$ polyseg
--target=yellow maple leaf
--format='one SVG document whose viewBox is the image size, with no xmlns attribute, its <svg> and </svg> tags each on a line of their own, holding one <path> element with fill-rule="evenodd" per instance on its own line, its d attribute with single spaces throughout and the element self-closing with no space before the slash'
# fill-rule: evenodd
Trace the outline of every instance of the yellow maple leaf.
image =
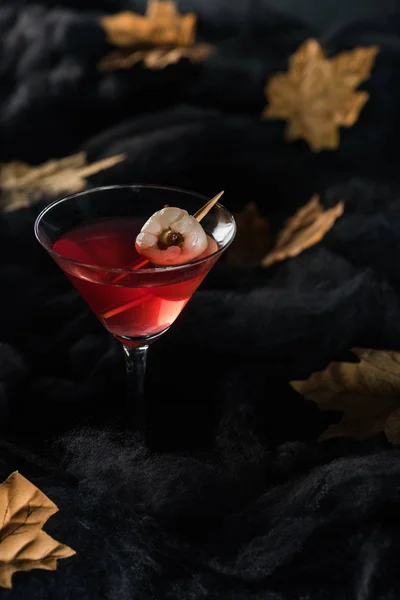
<svg viewBox="0 0 400 600">
<path fill-rule="evenodd" d="M 128 69 L 137 63 L 143 62 L 144 66 L 150 69 L 157 70 L 178 62 L 184 57 L 193 63 L 201 62 L 216 51 L 213 45 L 207 44 L 195 44 L 197 16 L 193 13 L 180 14 L 173 0 L 149 0 L 146 13 L 142 15 L 128 11 L 106 16 L 101 18 L 100 24 L 106 34 L 108 42 L 120 49 L 107 54 L 100 60 L 97 66 L 100 71 L 110 71 L 120 69 Z"/>
<path fill-rule="evenodd" d="M 182 59 L 186 59 L 193 63 L 198 63 L 203 61 L 215 51 L 214 47 L 208 44 L 198 44 L 192 47 L 178 47 L 174 48 L 162 47 L 146 50 L 138 50 L 131 53 L 115 52 L 110 53 L 98 62 L 98 69 L 101 71 L 111 71 L 116 70 L 129 69 L 134 65 L 141 62 L 149 69 L 154 70 L 160 70 L 170 65 L 178 63 Z"/>
<path fill-rule="evenodd" d="M 315 195 L 308 203 L 296 212 L 294 216 L 288 219 L 279 235 L 273 248 L 265 257 L 262 261 L 262 266 L 270 266 L 275 263 L 283 260 L 297 256 L 306 249 L 320 242 L 326 234 L 333 226 L 336 221 L 344 213 L 344 203 L 340 202 L 332 208 L 325 211 L 320 203 L 319 195 Z"/>
<path fill-rule="evenodd" d="M 142 15 L 127 11 L 105 16 L 100 19 L 100 24 L 106 34 L 109 43 L 121 48 L 136 49 L 146 47 L 166 46 L 171 47 L 193 45 L 195 40 L 196 16 L 193 12 L 184 15 L 180 15 L 173 0 L 149 0 L 146 14 Z"/>
<path fill-rule="evenodd" d="M 288 73 L 277 73 L 270 78 L 265 89 L 268 104 L 262 115 L 268 119 L 282 119 L 288 122 L 285 134 L 288 141 L 303 139 L 308 142 L 313 151 L 318 152 L 324 149 L 338 149 L 340 142 L 339 127 L 350 127 L 355 124 L 363 107 L 369 99 L 369 94 L 364 91 L 355 91 L 359 85 L 369 78 L 379 50 L 378 46 L 357 47 L 351 51 L 341 53 L 331 59 L 326 58 L 325 53 L 316 39 L 307 39 L 290 58 Z"/>
<path fill-rule="evenodd" d="M 241 210 L 234 213 L 237 229 L 237 234 L 231 246 L 226 253 L 227 263 L 232 265 L 255 264 L 259 264 L 260 261 L 271 248 L 273 244 L 273 238 L 269 221 L 264 217 L 260 213 L 255 202 L 250 202 Z"/>
<path fill-rule="evenodd" d="M 307 399 L 315 402 L 322 411 L 338 411 L 342 413 L 341 421 L 330 426 L 320 437 L 320 441 L 336 437 L 348 437 L 361 440 L 374 436 L 383 431 L 391 443 L 400 445 L 400 352 L 355 348 L 351 352 L 358 358 L 358 362 L 332 362 L 324 370 L 314 373 L 306 381 L 291 381 L 292 387 Z"/>
<path fill-rule="evenodd" d="M 88 165 L 85 152 L 81 152 L 61 159 L 50 160 L 38 166 L 32 166 L 22 162 L 0 163 L 0 179 L 1 207 L 4 212 L 8 212 L 29 206 L 44 195 L 49 194 L 74 193 L 83 190 L 86 186 L 86 178 L 101 171 L 112 167 L 126 159 L 126 155 L 118 155 L 101 160 Z"/>
<path fill-rule="evenodd" d="M 42 530 L 43 526 L 50 517 L 58 511 L 57 506 L 36 487 L 16 471 L 8 477 L 0 486 L 0 587 L 11 588 L 13 574 L 19 571 L 29 571 L 35 569 L 56 570 L 58 559 L 70 557 L 76 554 L 74 550 L 56 541 Z"/>
</svg>

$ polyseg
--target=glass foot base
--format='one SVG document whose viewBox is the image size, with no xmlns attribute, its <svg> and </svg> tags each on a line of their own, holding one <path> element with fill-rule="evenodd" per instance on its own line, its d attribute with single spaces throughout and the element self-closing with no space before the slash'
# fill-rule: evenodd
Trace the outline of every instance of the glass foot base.
<svg viewBox="0 0 400 600">
<path fill-rule="evenodd" d="M 167 328 L 153 335 L 137 337 L 123 336 L 114 336 L 119 341 L 125 346 L 132 348 L 139 348 L 144 346 L 148 346 L 158 339 L 170 329 L 168 326 Z"/>
</svg>

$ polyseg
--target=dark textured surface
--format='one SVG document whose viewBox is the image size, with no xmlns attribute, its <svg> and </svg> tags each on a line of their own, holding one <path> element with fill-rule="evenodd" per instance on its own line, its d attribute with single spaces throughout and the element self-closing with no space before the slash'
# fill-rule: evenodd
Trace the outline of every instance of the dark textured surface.
<svg viewBox="0 0 400 600">
<path fill-rule="evenodd" d="M 220 52 L 203 66 L 178 65 L 153 74 L 138 66 L 128 72 L 99 75 L 94 66 L 108 48 L 91 8 L 113 11 L 136 3 L 84 2 L 59 3 L 3 2 L 0 11 L 0 160 L 24 159 L 35 163 L 84 148 L 92 160 L 125 150 L 128 161 L 92 178 L 90 184 L 146 182 L 172 184 L 212 195 L 224 187 L 226 205 L 235 210 L 254 199 L 275 228 L 317 190 L 327 207 L 344 198 L 346 213 L 320 245 L 268 270 L 232 267 L 220 261 L 170 332 L 151 349 L 147 389 L 155 451 L 145 450 L 137 440 L 123 437 L 110 423 L 124 410 L 124 371 L 122 354 L 33 237 L 33 221 L 41 206 L 0 217 L 0 374 L 1 478 L 18 468 L 62 508 L 45 529 L 78 551 L 77 557 L 63 561 L 55 573 L 36 571 L 15 576 L 14 591 L 1 591 L 2 598 L 38 600 L 156 599 L 291 600 L 396 600 L 400 594 L 398 567 L 399 544 L 400 456 L 381 436 L 362 444 L 341 439 L 318 445 L 315 439 L 334 415 L 323 415 L 289 388 L 289 379 L 304 377 L 356 346 L 400 349 L 400 199 L 397 180 L 400 91 L 398 73 L 400 53 L 400 16 L 346 26 L 328 35 L 268 11 L 263 1 L 234 4 L 219 0 L 181 2 L 181 7 L 199 11 L 201 37 L 217 44 Z M 274 70 L 286 68 L 288 55 L 308 36 L 317 35 L 332 53 L 361 44 L 380 43 L 382 50 L 368 88 L 372 96 L 355 127 L 343 132 L 340 150 L 313 155 L 305 143 L 285 145 L 282 123 L 260 121 L 265 81 Z"/>
<path fill-rule="evenodd" d="M 376 16 L 384 13 L 388 15 L 394 11 L 399 9 L 400 5 L 398 0 L 355 0 L 350 3 L 345 0 L 326 0 L 323 4 L 317 0 L 269 0 L 269 5 L 287 13 L 301 18 L 307 22 L 313 24 L 318 27 L 328 28 L 334 24 L 346 22 L 346 23 L 358 18 L 364 19 L 368 17 Z"/>
</svg>

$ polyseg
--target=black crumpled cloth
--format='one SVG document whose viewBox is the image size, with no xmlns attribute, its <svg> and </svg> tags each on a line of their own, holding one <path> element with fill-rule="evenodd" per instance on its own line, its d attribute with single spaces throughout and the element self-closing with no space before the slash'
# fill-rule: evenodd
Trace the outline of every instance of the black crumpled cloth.
<svg viewBox="0 0 400 600">
<path fill-rule="evenodd" d="M 222 258 L 169 332 L 150 349 L 147 384 L 154 447 L 149 451 L 136 437 L 123 435 L 112 423 L 124 411 L 124 366 L 120 345 L 111 339 L 33 236 L 33 221 L 48 198 L 35 207 L 0 216 L 0 477 L 4 478 L 17 469 L 41 488 L 61 508 L 44 529 L 76 550 L 77 557 L 61 561 L 56 572 L 35 571 L 15 575 L 13 591 L 0 591 L 3 598 L 38 600 L 152 599 L 223 600 L 395 600 L 400 594 L 398 571 L 399 542 L 400 456 L 381 435 L 362 444 L 344 438 L 318 444 L 315 439 L 337 415 L 324 414 L 292 390 L 288 381 L 305 377 L 334 360 L 346 359 L 352 346 L 400 349 L 400 198 L 398 176 L 400 14 L 324 32 L 311 31 L 301 23 L 270 11 L 266 2 L 182 1 L 179 8 L 199 12 L 199 39 L 214 43 L 219 51 L 202 66 L 183 62 L 159 72 L 146 71 L 139 65 L 126 72 L 98 74 L 96 62 L 110 49 L 97 23 L 98 15 L 123 9 L 143 10 L 144 2 L 26 2 L 12 0 L 0 6 L 0 160 L 39 162 L 85 149 L 90 161 L 126 151 L 127 161 L 91 178 L 90 186 L 114 183 L 155 183 L 179 186 L 212 195 L 225 188 L 225 204 L 235 211 L 253 200 L 275 228 L 318 191 L 326 208 L 344 199 L 346 213 L 318 246 L 269 269 L 229 266 Z M 263 89 L 270 74 L 287 68 L 288 57 L 308 37 L 317 37 L 330 55 L 360 45 L 380 44 L 381 50 L 370 81 L 363 86 L 372 96 L 354 128 L 342 131 L 339 151 L 313 154 L 305 142 L 285 144 L 283 123 L 260 120 L 265 101 Z"/>
</svg>

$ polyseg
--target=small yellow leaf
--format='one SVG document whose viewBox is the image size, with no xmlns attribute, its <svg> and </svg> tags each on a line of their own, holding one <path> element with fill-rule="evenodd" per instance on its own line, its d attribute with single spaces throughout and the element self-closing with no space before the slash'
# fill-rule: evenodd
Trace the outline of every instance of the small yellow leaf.
<svg viewBox="0 0 400 600">
<path fill-rule="evenodd" d="M 57 566 L 57 560 L 73 556 L 75 551 L 53 539 L 41 529 L 50 517 L 58 511 L 57 506 L 37 488 L 16 471 L 8 477 L 0 486 L 0 587 L 11 588 L 13 574 L 19 571 L 29 571 L 35 569 L 55 570 Z"/>
<path fill-rule="evenodd" d="M 259 212 L 257 206 L 254 202 L 250 202 L 240 211 L 234 214 L 237 226 L 237 233 L 234 241 L 228 250 L 226 255 L 228 264 L 235 265 L 254 264 L 258 264 L 263 256 L 273 246 L 273 239 L 269 222 Z"/>
<path fill-rule="evenodd" d="M 288 122 L 285 134 L 288 141 L 305 139 L 315 153 L 325 149 L 338 149 L 340 142 L 339 127 L 350 127 L 354 125 L 369 97 L 368 93 L 357 90 L 358 86 L 369 78 L 379 50 L 378 46 L 358 47 L 351 51 L 341 53 L 331 59 L 326 58 L 324 51 L 315 39 L 307 39 L 290 59 L 288 73 L 278 73 L 272 76 L 265 87 L 265 93 L 268 103 L 263 113 L 266 119 L 282 119 Z"/>
<path fill-rule="evenodd" d="M 334 207 L 325 211 L 320 203 L 319 196 L 315 195 L 307 204 L 296 212 L 294 216 L 287 220 L 281 232 L 278 236 L 275 246 L 265 257 L 262 261 L 262 266 L 270 266 L 275 263 L 284 260 L 288 258 L 297 256 L 306 249 L 320 242 L 336 221 L 344 213 L 344 203 L 340 202 Z"/>
<path fill-rule="evenodd" d="M 203 61 L 215 51 L 214 47 L 208 44 L 195 44 L 197 19 L 195 13 L 180 14 L 173 0 L 149 0 L 146 15 L 142 15 L 127 11 L 103 17 L 99 22 L 105 32 L 108 40 L 112 45 L 117 46 L 120 50 L 109 53 L 99 61 L 98 66 L 99 71 L 108 71 L 131 68 L 136 63 L 143 62 L 144 66 L 150 69 L 157 70 L 178 62 L 184 57 L 194 63 Z"/>
<path fill-rule="evenodd" d="M 119 155 L 104 159 L 88 165 L 86 159 L 86 154 L 82 152 L 68 157 L 56 160 L 51 160 L 39 166 L 31 166 L 22 162 L 0 163 L 0 189 L 2 196 L 1 202 L 3 211 L 8 212 L 29 206 L 43 196 L 51 194 L 74 193 L 83 190 L 86 186 L 86 178 L 98 172 L 112 167 L 126 159 L 126 155 Z"/>
<path fill-rule="evenodd" d="M 135 49 L 162 46 L 174 47 L 179 46 L 189 46 L 194 45 L 196 24 L 196 15 L 192 13 L 180 15 L 173 0 L 149 0 L 146 16 L 127 11 L 100 18 L 100 24 L 106 34 L 109 43 L 117 47 Z"/>
<path fill-rule="evenodd" d="M 132 53 L 114 52 L 107 55 L 97 64 L 100 71 L 111 71 L 131 68 L 135 64 L 142 62 L 148 69 L 157 70 L 162 69 L 172 64 L 178 63 L 181 59 L 185 58 L 194 63 L 201 62 L 214 53 L 215 49 L 213 46 L 206 44 L 198 44 L 192 47 L 178 47 L 174 48 L 162 47 L 146 50 L 137 50 Z"/>
<path fill-rule="evenodd" d="M 315 402 L 322 411 L 338 411 L 342 413 L 341 422 L 329 426 L 319 439 L 324 440 L 334 437 L 348 437 L 360 440 L 366 439 L 384 431 L 389 441 L 395 444 L 400 444 L 400 356 L 398 352 L 356 348 L 351 351 L 358 358 L 358 362 L 331 362 L 325 370 L 314 373 L 306 381 L 291 381 L 292 387 L 307 399 Z"/>
</svg>

